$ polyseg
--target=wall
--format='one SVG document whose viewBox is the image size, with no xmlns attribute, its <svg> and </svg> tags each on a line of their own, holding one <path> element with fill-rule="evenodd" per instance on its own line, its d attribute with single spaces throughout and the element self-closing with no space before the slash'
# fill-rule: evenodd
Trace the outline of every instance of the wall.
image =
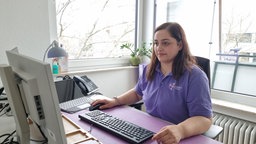
<svg viewBox="0 0 256 144">
<path fill-rule="evenodd" d="M 55 2 L 52 0 L 0 0 L 0 17 L 1 21 L 0 26 L 0 64 L 7 63 L 7 59 L 5 53 L 6 50 L 9 50 L 15 47 L 18 47 L 20 52 L 41 60 L 43 59 L 43 53 L 54 39 L 56 39 L 56 25 Z M 2 85 L 0 80 L 0 86 Z"/>
<path fill-rule="evenodd" d="M 139 46 L 141 46 L 143 42 L 150 43 L 148 42 L 152 42 L 153 38 L 153 32 L 155 28 L 155 24 L 153 23 L 154 19 L 153 15 L 154 15 L 155 6 L 154 4 L 154 0 L 138 0 L 138 5 L 139 9 L 138 16 L 138 22 L 137 29 L 139 36 L 137 37 L 138 45 Z"/>
</svg>

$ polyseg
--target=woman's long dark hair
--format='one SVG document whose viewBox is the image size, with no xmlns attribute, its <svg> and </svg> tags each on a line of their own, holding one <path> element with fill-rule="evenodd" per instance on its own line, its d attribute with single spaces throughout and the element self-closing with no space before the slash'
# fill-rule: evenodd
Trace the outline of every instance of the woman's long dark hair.
<svg viewBox="0 0 256 144">
<path fill-rule="evenodd" d="M 178 23 L 172 22 L 168 22 L 161 25 L 155 29 L 154 34 L 158 31 L 161 30 L 166 30 L 169 32 L 170 36 L 176 39 L 178 43 L 182 44 L 182 49 L 179 51 L 174 60 L 172 68 L 172 73 L 175 79 L 177 80 L 181 77 L 185 70 L 186 69 L 191 70 L 192 65 L 197 63 L 196 62 L 194 56 L 192 56 L 191 52 L 190 52 L 188 44 L 185 33 L 183 29 Z M 154 50 L 152 50 L 152 55 L 150 64 L 148 65 L 147 72 L 147 79 L 149 80 L 153 80 L 156 67 L 159 62 L 159 61 L 156 56 L 156 54 Z M 154 49 L 154 44 L 153 47 Z"/>
</svg>

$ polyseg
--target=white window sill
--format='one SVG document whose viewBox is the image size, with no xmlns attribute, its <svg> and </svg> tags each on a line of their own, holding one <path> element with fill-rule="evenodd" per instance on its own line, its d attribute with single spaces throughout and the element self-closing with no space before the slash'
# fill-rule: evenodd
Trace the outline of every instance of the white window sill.
<svg viewBox="0 0 256 144">
<path fill-rule="evenodd" d="M 239 96 L 236 94 L 232 94 L 224 92 L 220 92 L 218 91 L 212 90 L 212 101 L 213 111 L 216 112 L 235 117 L 241 119 L 247 120 L 252 122 L 256 122 L 256 110 L 255 103 L 256 97 L 252 97 L 244 96 L 241 97 L 239 102 Z M 219 92 L 220 93 L 225 94 L 225 96 L 220 96 Z M 230 95 L 233 98 L 228 99 Z M 251 101 L 247 103 L 249 104 L 246 104 L 246 101 Z M 251 104 L 253 103 L 254 105 Z M 240 102 L 242 103 L 239 103 Z"/>
<path fill-rule="evenodd" d="M 119 70 L 123 70 L 130 69 L 139 68 L 136 66 L 120 66 L 118 67 L 103 68 L 91 69 L 77 70 L 73 70 L 65 72 L 61 72 L 60 74 L 54 74 L 54 76 L 59 76 L 72 75 L 81 74 L 88 73 L 99 72 L 108 71 Z"/>
</svg>

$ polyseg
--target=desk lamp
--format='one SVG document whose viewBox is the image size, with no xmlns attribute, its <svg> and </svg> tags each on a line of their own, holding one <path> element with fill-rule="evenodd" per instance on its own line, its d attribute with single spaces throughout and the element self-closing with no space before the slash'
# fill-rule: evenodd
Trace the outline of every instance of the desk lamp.
<svg viewBox="0 0 256 144">
<path fill-rule="evenodd" d="M 52 70 L 53 74 L 58 74 L 60 71 L 60 67 L 58 63 L 58 59 L 59 57 L 63 57 L 67 56 L 67 54 L 65 50 L 61 47 L 59 47 L 59 45 L 57 41 L 55 40 L 54 40 L 47 49 L 44 54 L 43 60 L 45 63 L 45 58 L 46 54 L 48 54 L 47 57 L 50 58 L 54 58 L 52 62 Z"/>
<path fill-rule="evenodd" d="M 66 51 L 62 48 L 60 47 L 59 46 L 58 42 L 55 40 L 54 40 L 47 49 L 44 54 L 43 60 L 45 63 L 45 57 L 47 53 L 48 53 L 47 57 L 50 58 L 59 57 L 63 57 L 67 56 L 67 55 Z"/>
</svg>

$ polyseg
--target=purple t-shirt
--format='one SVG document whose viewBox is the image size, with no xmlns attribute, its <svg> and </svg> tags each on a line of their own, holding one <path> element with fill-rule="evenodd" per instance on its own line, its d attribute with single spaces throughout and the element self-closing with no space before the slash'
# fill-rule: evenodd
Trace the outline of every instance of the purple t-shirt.
<svg viewBox="0 0 256 144">
<path fill-rule="evenodd" d="M 173 77 L 171 73 L 165 77 L 160 70 L 159 64 L 156 69 L 154 78 L 151 82 L 146 79 L 146 67 L 144 67 L 137 84 L 135 87 L 135 90 L 143 99 L 147 113 L 160 118 L 168 121 L 172 123 L 177 124 L 185 120 L 190 117 L 195 116 L 199 116 L 212 117 L 212 108 L 210 94 L 209 83 L 206 75 L 198 66 L 193 66 L 192 71 L 185 71 L 177 82 Z"/>
</svg>

